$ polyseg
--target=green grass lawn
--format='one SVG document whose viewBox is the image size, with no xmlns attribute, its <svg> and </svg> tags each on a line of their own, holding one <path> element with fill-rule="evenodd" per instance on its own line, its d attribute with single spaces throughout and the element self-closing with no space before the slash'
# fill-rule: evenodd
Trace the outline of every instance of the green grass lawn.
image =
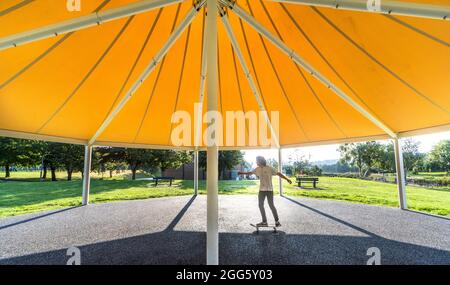
<svg viewBox="0 0 450 285">
<path fill-rule="evenodd" d="M 81 176 L 75 175 L 75 181 L 41 182 L 28 182 L 36 180 L 36 173 L 12 173 L 12 179 L 25 178 L 27 182 L 18 182 L 14 181 L 0 182 L 0 217 L 18 215 L 46 210 L 77 206 L 81 205 Z M 294 185 L 284 184 L 285 194 L 292 196 L 302 196 L 316 198 L 338 200 L 359 203 L 396 207 L 398 206 L 396 185 L 392 184 L 348 178 L 342 178 L 320 177 L 319 189 L 299 189 Z M 96 175 L 92 181 L 90 203 L 97 203 L 171 196 L 189 195 L 193 194 L 193 181 L 175 181 L 173 188 L 163 183 L 157 187 L 150 181 L 128 181 L 128 174 L 112 178 L 106 178 L 102 180 Z M 450 189 L 442 187 L 434 189 L 408 186 L 407 191 L 408 201 L 410 209 L 436 214 L 450 216 Z M 219 181 L 219 192 L 224 195 L 243 194 L 256 194 L 258 190 L 258 181 Z M 200 194 L 205 194 L 205 181 L 199 181 Z M 274 188 L 278 194 L 278 180 L 274 178 Z M 65 174 L 59 173 L 61 178 Z M 142 174 L 137 177 L 146 176 Z"/>
</svg>

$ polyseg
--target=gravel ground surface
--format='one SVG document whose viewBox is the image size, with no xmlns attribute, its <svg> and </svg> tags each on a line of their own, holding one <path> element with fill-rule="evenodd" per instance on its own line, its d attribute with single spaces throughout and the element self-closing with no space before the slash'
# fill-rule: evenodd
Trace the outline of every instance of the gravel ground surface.
<svg viewBox="0 0 450 285">
<path fill-rule="evenodd" d="M 275 202 L 283 225 L 276 235 L 269 229 L 256 234 L 249 224 L 259 222 L 260 218 L 256 196 L 231 196 L 220 196 L 220 242 L 220 264 L 365 264 L 370 257 L 367 253 L 369 248 L 376 247 L 380 249 L 382 264 L 450 264 L 450 219 L 391 208 L 303 198 L 276 197 Z M 0 219 L 0 264 L 65 264 L 69 258 L 66 250 L 74 245 L 81 250 L 81 264 L 204 264 L 206 257 L 206 196 L 192 197 L 175 197 L 92 205 L 9 218 Z M 272 222 L 270 210 L 266 204 L 266 211 Z"/>
</svg>

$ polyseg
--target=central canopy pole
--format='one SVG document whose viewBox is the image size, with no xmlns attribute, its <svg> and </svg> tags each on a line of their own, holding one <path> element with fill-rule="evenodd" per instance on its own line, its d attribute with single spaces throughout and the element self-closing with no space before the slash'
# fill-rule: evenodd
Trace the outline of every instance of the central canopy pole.
<svg viewBox="0 0 450 285">
<path fill-rule="evenodd" d="M 218 265 L 219 261 L 218 234 L 218 150 L 217 141 L 214 137 L 212 145 L 208 144 L 207 151 L 207 265 Z M 218 58 L 217 47 L 217 19 L 218 9 L 216 0 L 207 0 L 206 38 L 207 42 L 207 112 L 215 112 L 218 108 L 217 100 L 218 78 L 217 62 Z M 214 136 L 220 130 L 215 129 Z M 215 127 L 218 124 L 213 123 Z"/>
</svg>

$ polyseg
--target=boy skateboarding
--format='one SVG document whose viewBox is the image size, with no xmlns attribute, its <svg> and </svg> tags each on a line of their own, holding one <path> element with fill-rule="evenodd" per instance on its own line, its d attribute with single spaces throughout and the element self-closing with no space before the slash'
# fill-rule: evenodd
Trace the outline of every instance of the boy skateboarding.
<svg viewBox="0 0 450 285">
<path fill-rule="evenodd" d="M 255 225 L 258 227 L 268 227 L 267 219 L 264 207 L 264 202 L 266 198 L 275 220 L 275 227 L 280 227 L 281 226 L 276 208 L 275 207 L 273 197 L 273 193 L 272 176 L 276 175 L 284 179 L 291 184 L 292 182 L 291 180 L 281 173 L 276 171 L 275 169 L 267 165 L 265 158 L 259 155 L 256 159 L 257 167 L 249 172 L 239 172 L 238 175 L 250 175 L 254 174 L 259 177 L 260 183 L 259 193 L 258 195 L 259 207 L 261 214 L 262 218 L 262 222 Z"/>
</svg>

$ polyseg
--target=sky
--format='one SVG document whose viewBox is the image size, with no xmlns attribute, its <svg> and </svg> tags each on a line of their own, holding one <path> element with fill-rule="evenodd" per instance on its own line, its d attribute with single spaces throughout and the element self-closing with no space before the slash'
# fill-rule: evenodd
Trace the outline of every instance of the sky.
<svg viewBox="0 0 450 285">
<path fill-rule="evenodd" d="M 340 154 L 337 150 L 340 145 L 334 144 L 336 145 L 328 145 L 287 149 L 282 150 L 282 158 L 283 162 L 289 162 L 289 156 L 294 156 L 298 155 L 303 156 L 311 161 L 336 160 L 340 158 Z M 450 140 L 450 132 L 442 132 L 433 134 L 410 137 L 415 141 L 419 142 L 419 152 L 429 152 L 435 144 L 442 140 Z M 256 156 L 262 155 L 267 159 L 272 158 L 278 160 L 278 152 L 274 149 L 268 149 L 266 150 L 248 150 L 244 151 L 244 158 L 249 162 L 255 164 Z M 389 141 L 380 141 L 386 143 Z"/>
</svg>

